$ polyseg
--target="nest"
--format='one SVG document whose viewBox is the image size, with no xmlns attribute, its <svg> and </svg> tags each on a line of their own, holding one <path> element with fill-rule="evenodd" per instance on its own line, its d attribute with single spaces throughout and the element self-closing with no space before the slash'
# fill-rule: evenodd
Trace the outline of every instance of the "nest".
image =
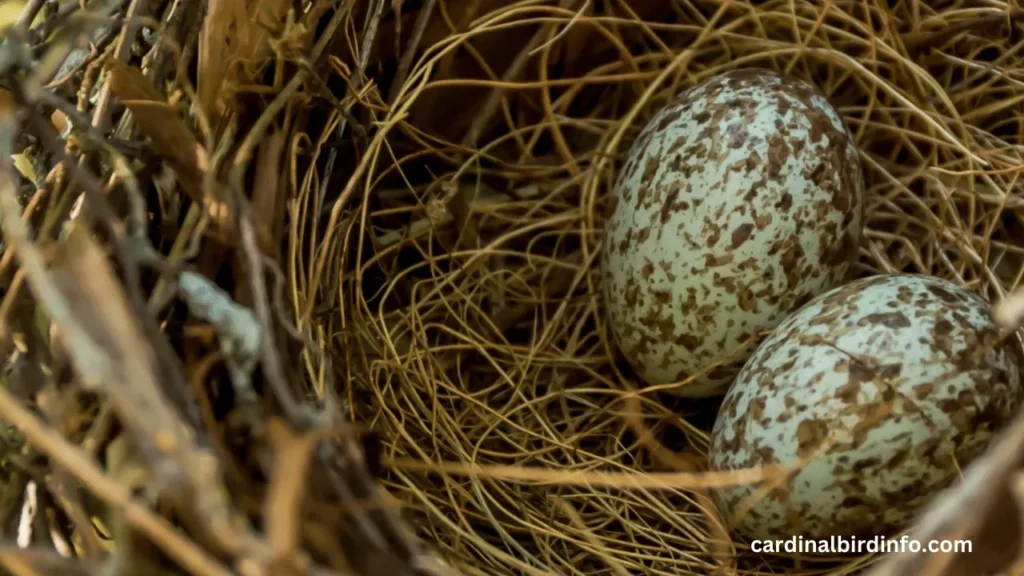
<svg viewBox="0 0 1024 576">
<path fill-rule="evenodd" d="M 850 574 L 866 568 L 876 556 L 829 558 L 755 553 L 728 535 L 705 493 L 717 478 L 703 472 L 716 400 L 679 400 L 642 385 L 610 342 L 601 301 L 598 269 L 606 196 L 629 145 L 649 117 L 688 86 L 730 69 L 764 66 L 819 86 L 844 117 L 861 151 L 867 187 L 866 227 L 855 274 L 915 271 L 953 280 L 998 302 L 1024 277 L 1024 192 L 1017 180 L 1022 160 L 1021 10 L 1000 3 L 830 1 L 442 1 L 219 0 L 204 7 L 182 1 L 49 3 L 28 0 L 4 40 L 0 199 L 5 245 L 0 270 L 0 349 L 6 362 L 0 402 L 4 446 L 0 562 L 16 573 L 90 574 L 104 567 L 115 573 L 521 575 L 644 574 Z M 973 502 L 961 533 L 1014 522 L 1012 508 L 963 494 L 958 502 Z M 991 454 L 983 470 L 991 484 L 1008 481 L 1018 464 L 1013 447 Z M 1017 542 L 983 556 L 1005 568 Z M 933 512 L 932 532 L 960 506 Z"/>
</svg>

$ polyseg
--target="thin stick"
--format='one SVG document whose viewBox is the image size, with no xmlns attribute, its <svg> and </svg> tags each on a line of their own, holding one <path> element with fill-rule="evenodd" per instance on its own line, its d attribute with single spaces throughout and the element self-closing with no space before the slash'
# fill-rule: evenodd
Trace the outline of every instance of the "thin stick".
<svg viewBox="0 0 1024 576">
<path fill-rule="evenodd" d="M 385 464 L 397 470 L 424 472 L 524 482 L 610 488 L 682 489 L 703 488 L 720 488 L 755 483 L 780 476 L 787 468 L 779 466 L 774 466 L 726 471 L 713 471 L 697 473 L 679 472 L 662 473 L 644 472 L 631 473 L 595 472 L 534 468 L 520 466 L 482 465 L 453 462 L 432 463 L 403 458 L 395 458 Z"/>
<path fill-rule="evenodd" d="M 49 456 L 92 491 L 96 496 L 124 514 L 125 519 L 134 527 L 149 537 L 156 546 L 186 569 L 199 576 L 234 576 L 231 571 L 221 565 L 218 561 L 175 530 L 171 524 L 134 500 L 130 491 L 110 478 L 77 447 L 67 441 L 51 428 L 45 425 L 22 405 L 19 400 L 0 386 L 0 418 L 16 427 L 25 437 L 28 443 Z"/>
</svg>

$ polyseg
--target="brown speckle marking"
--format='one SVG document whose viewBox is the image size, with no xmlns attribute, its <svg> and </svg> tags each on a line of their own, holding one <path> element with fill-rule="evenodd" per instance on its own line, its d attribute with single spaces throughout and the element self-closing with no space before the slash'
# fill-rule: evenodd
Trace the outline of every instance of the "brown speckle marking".
<svg viewBox="0 0 1024 576">
<path fill-rule="evenodd" d="M 699 347 L 701 343 L 701 339 L 693 335 L 689 334 L 682 334 L 676 337 L 676 343 L 690 350 L 695 349 Z"/>
<path fill-rule="evenodd" d="M 732 263 L 734 259 L 734 253 L 726 253 L 724 254 L 709 254 L 705 255 L 705 268 L 709 268 L 725 266 Z"/>
<path fill-rule="evenodd" d="M 892 328 L 908 328 L 911 324 L 909 318 L 902 312 L 883 312 L 879 313 L 869 314 L 863 318 L 863 322 L 867 324 L 878 324 Z"/>
<path fill-rule="evenodd" d="M 676 100 L 651 116 L 628 151 L 609 199 L 601 278 L 612 337 L 642 379 L 654 384 L 676 381 L 679 374 L 698 374 L 697 384 L 678 391 L 685 395 L 721 394 L 752 349 L 735 355 L 731 364 L 710 372 L 706 369 L 739 346 L 741 337 L 769 330 L 808 298 L 844 282 L 859 244 L 863 207 L 863 183 L 857 150 L 840 117 L 817 90 L 805 82 L 760 69 L 742 69 L 717 76 L 680 94 Z M 679 335 L 700 336 L 697 344 Z"/>
<path fill-rule="evenodd" d="M 755 516 L 740 521 L 736 528 L 748 538 L 775 539 L 798 533 L 811 538 L 835 534 L 861 536 L 890 533 L 901 528 L 988 445 L 989 441 L 1012 419 L 1024 395 L 1021 372 L 1024 362 L 1019 340 L 988 346 L 996 337 L 989 304 L 966 289 L 933 277 L 896 274 L 876 276 L 851 282 L 818 297 L 780 323 L 750 357 L 727 394 L 711 435 L 710 468 L 714 470 L 738 469 L 771 464 L 793 465 L 828 441 L 835 440 L 826 453 L 814 457 L 825 459 L 824 465 L 801 469 L 767 498 L 754 505 Z M 712 491 L 724 515 L 736 512 L 756 488 L 737 487 Z M 986 360 L 970 362 L 963 359 L 973 354 Z"/>
<path fill-rule="evenodd" d="M 645 186 L 649 186 L 652 182 L 657 171 L 660 165 L 659 158 L 649 158 L 645 165 L 642 177 L 642 182 Z"/>
<path fill-rule="evenodd" d="M 813 451 L 822 447 L 822 445 L 828 437 L 829 427 L 828 422 L 818 419 L 804 419 L 797 425 L 797 434 L 798 454 L 803 458 Z"/>
<path fill-rule="evenodd" d="M 731 235 L 731 243 L 730 248 L 734 250 L 738 248 L 746 241 L 750 238 L 756 225 L 749 223 L 744 223 L 734 229 Z"/>
</svg>

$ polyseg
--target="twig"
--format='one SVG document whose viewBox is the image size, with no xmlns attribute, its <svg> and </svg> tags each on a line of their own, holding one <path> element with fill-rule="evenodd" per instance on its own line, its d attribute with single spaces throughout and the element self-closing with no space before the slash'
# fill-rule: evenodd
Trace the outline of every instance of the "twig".
<svg viewBox="0 0 1024 576">
<path fill-rule="evenodd" d="M 427 0 L 424 5 L 420 8 L 413 34 L 399 65 L 398 70 L 394 79 L 391 92 L 388 99 L 393 102 L 400 89 L 404 84 L 423 35 L 434 11 L 437 0 Z M 354 80 L 357 87 L 364 72 L 367 56 L 363 56 L 360 63 L 360 75 Z M 396 43 L 400 35 L 400 30 L 396 35 Z M 395 22 L 400 22 L 402 18 L 398 17 Z"/>
<path fill-rule="evenodd" d="M 0 564 L 4 565 L 16 576 L 38 576 L 56 574 L 63 576 L 90 576 L 103 572 L 99 563 L 61 557 L 56 551 L 40 546 L 32 546 L 26 549 L 22 549 L 14 545 L 0 545 Z"/>
<path fill-rule="evenodd" d="M 123 513 L 128 522 L 151 539 L 153 543 L 182 566 L 198 576 L 233 576 L 232 572 L 174 529 L 170 523 L 134 501 L 129 490 L 110 479 L 78 448 L 68 442 L 52 429 L 44 425 L 4 388 L 0 388 L 0 417 L 15 426 L 24 434 L 27 441 L 67 470 L 90 489 L 95 495 Z"/>
<path fill-rule="evenodd" d="M 101 559 L 104 555 L 103 548 L 88 517 L 81 503 L 78 492 L 78 486 L 70 480 L 71 476 L 65 469 L 57 467 L 46 479 L 46 487 L 62 507 L 83 540 L 86 554 L 88 558 L 96 560 Z"/>
<path fill-rule="evenodd" d="M 130 244 L 125 241 L 124 232 L 109 206 L 101 185 L 94 175 L 84 168 L 84 163 L 75 161 L 52 139 L 47 137 L 47 130 L 52 128 L 36 115 L 28 114 L 28 122 L 40 133 L 40 137 L 51 146 L 53 154 L 75 178 L 92 202 L 91 207 L 102 216 L 101 220 L 114 238 L 114 244 L 126 278 L 123 286 L 134 309 L 138 312 L 146 311 L 146 301 L 141 293 L 137 261 L 139 257 L 152 252 L 147 239 Z M 159 355 L 163 362 L 160 379 L 163 391 L 174 401 L 180 413 L 194 422 L 199 422 L 197 410 L 184 393 L 184 379 L 178 367 L 166 361 L 167 356 Z M 156 329 L 152 317 L 146 314 L 141 314 L 142 327 L 152 336 L 150 343 L 159 349 L 166 351 L 169 346 Z M 19 90 L 16 95 L 23 98 Z M 144 218 L 136 213 L 136 218 Z"/>
<path fill-rule="evenodd" d="M 282 422 L 273 419 L 268 427 L 268 432 L 275 451 L 275 459 L 265 504 L 264 516 L 273 557 L 280 561 L 293 557 L 298 550 L 301 536 L 302 504 L 309 466 L 313 458 L 316 445 L 332 431 L 331 427 L 325 426 L 297 436 Z"/>
<path fill-rule="evenodd" d="M 239 227 L 242 238 L 242 246 L 249 271 L 249 284 L 253 299 L 256 313 L 263 332 L 263 337 L 260 345 L 262 362 L 265 376 L 274 392 L 274 395 L 290 422 L 297 425 L 308 425 L 308 420 L 288 385 L 277 351 L 270 314 L 265 281 L 262 269 L 261 253 L 256 242 L 256 237 L 247 210 L 240 217 Z"/>
<path fill-rule="evenodd" d="M 139 27 L 136 17 L 145 10 L 145 0 L 132 0 L 124 16 L 125 20 L 113 55 L 114 59 L 122 63 L 126 61 L 134 42 L 136 33 Z M 111 78 L 109 76 L 101 88 L 100 96 L 93 113 L 93 126 L 105 131 L 109 121 L 107 114 L 112 96 Z"/>
<path fill-rule="evenodd" d="M 384 5 L 384 0 L 378 0 L 376 12 L 368 11 L 368 15 L 372 14 L 365 30 L 360 56 L 358 72 L 352 82 L 352 86 L 356 91 L 360 88 L 365 77 L 365 69 L 368 62 L 372 42 L 375 38 Z M 316 212 L 321 211 L 326 193 L 326 188 L 332 178 L 337 156 L 337 146 L 333 146 L 329 149 L 327 161 L 322 179 L 322 186 L 318 196 Z M 340 140 L 348 124 L 349 115 L 344 113 L 334 131 L 335 142 Z M 314 55 L 319 58 L 318 51 L 314 51 Z"/>
<path fill-rule="evenodd" d="M 99 249 L 81 228 L 74 228 L 78 237 L 62 245 L 65 276 L 60 286 L 47 270 L 40 253 L 30 242 L 27 228 L 18 216 L 18 204 L 13 194 L 9 154 L 3 154 L 4 144 L 9 148 L 9 141 L 0 141 L 0 217 L 6 238 L 17 254 L 33 291 L 59 329 L 64 343 L 86 385 L 102 385 L 115 405 L 123 425 L 131 430 L 160 478 L 177 480 L 164 485 L 178 490 L 174 494 L 187 519 L 200 518 L 208 532 L 222 548 L 238 552 L 245 551 L 259 558 L 259 544 L 233 521 L 233 513 L 215 470 L 185 430 L 185 425 L 167 405 L 157 385 L 149 339 L 142 336 L 137 322 Z M 0 136 L 13 133 L 10 115 L 0 119 Z M 156 336 L 157 342 L 168 345 L 164 339 Z M 184 385 L 176 392 L 183 394 Z"/>
<path fill-rule="evenodd" d="M 16 26 L 26 30 L 29 28 L 43 6 L 47 0 L 29 0 L 22 9 L 15 23 Z"/>
</svg>

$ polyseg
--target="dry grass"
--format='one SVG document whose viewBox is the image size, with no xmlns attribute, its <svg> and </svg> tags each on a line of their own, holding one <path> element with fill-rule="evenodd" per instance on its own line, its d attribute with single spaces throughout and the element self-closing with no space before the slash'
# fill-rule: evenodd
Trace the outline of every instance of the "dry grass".
<svg viewBox="0 0 1024 576">
<path fill-rule="evenodd" d="M 815 558 L 756 554 L 728 537 L 704 494 L 714 484 L 779 478 L 778 469 L 714 476 L 703 471 L 716 401 L 672 398 L 633 379 L 606 336 L 597 275 L 605 199 L 624 154 L 647 118 L 682 89 L 731 68 L 758 66 L 784 71 L 821 87 L 856 134 L 868 182 L 867 227 L 856 273 L 921 272 L 952 279 L 997 301 L 1020 284 L 1024 271 L 1024 188 L 1018 181 L 1024 140 L 1024 11 L 1008 1 L 838 0 L 579 0 L 211 1 L 199 12 L 183 1 L 89 2 L 91 13 L 30 0 L 6 38 L 0 70 L 0 208 L 4 237 L 0 262 L 0 352 L 6 361 L 0 395 L 0 535 L 11 542 L 26 485 L 39 487 L 31 552 L 0 544 L 0 563 L 20 574 L 157 573 L 223 574 L 452 575 L 407 533 L 409 525 L 462 575 L 852 574 L 873 558 Z M 377 492 L 376 468 L 388 495 Z"/>
<path fill-rule="evenodd" d="M 420 9 L 431 33 L 404 83 L 376 119 L 384 128 L 364 152 L 365 173 L 349 184 L 361 201 L 335 215 L 324 239 L 307 237 L 312 218 L 296 218 L 291 268 L 296 274 L 296 313 L 315 304 L 321 311 L 312 323 L 325 343 L 344 353 L 353 381 L 347 393 L 356 418 L 382 434 L 390 469 L 386 486 L 407 508 L 421 534 L 466 574 L 708 574 L 721 564 L 748 574 L 846 574 L 866 561 L 756 556 L 738 541 L 732 558 L 721 545 L 694 483 L 666 481 L 664 490 L 638 488 L 627 477 L 653 471 L 698 470 L 705 458 L 714 402 L 667 400 L 624 373 L 606 336 L 596 275 L 605 195 L 628 144 L 656 108 L 686 86 L 734 67 L 763 66 L 787 72 L 822 87 L 855 132 L 869 182 L 867 231 L 857 273 L 922 272 L 953 279 L 996 300 L 1021 281 L 1023 197 L 1019 186 L 1023 36 L 1007 4 L 957 2 L 793 2 L 606 2 L 599 14 L 589 2 L 525 2 L 467 14 L 469 3 L 442 2 L 458 32 L 446 34 L 443 15 Z M 474 464 L 474 471 L 427 473 L 421 462 Z M 594 484 L 568 478 L 571 473 L 613 472 L 617 481 Z M 317 256 L 329 263 L 330 272 L 318 278 L 309 273 Z M 528 467 L 514 477 L 507 467 Z"/>
</svg>

